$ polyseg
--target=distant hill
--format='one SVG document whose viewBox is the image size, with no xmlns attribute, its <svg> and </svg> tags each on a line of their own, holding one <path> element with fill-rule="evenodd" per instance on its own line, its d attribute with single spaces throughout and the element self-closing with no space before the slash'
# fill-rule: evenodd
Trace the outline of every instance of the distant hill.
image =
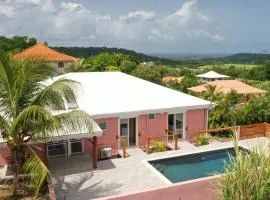
<svg viewBox="0 0 270 200">
<path fill-rule="evenodd" d="M 177 61 L 165 58 L 155 57 L 157 56 L 151 56 L 141 53 L 134 51 L 121 48 L 116 48 L 98 47 L 51 47 L 58 51 L 76 57 L 86 57 L 93 56 L 97 55 L 102 52 L 115 53 L 122 53 L 128 55 L 129 55 L 135 58 L 140 62 L 150 62 L 148 61 L 158 62 L 162 64 L 174 65 L 181 64 L 183 63 L 181 61 Z"/>
<path fill-rule="evenodd" d="M 270 60 L 270 54 L 266 54 L 250 53 L 238 53 L 233 55 L 221 58 L 219 58 L 220 60 L 225 62 L 228 63 L 235 63 L 252 64 L 261 64 L 265 62 L 266 61 Z"/>
</svg>

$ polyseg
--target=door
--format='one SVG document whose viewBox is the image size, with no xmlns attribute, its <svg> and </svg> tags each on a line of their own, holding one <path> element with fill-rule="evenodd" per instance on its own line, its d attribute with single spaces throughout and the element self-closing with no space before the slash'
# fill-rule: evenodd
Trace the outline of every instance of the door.
<svg viewBox="0 0 270 200">
<path fill-rule="evenodd" d="M 179 114 L 175 114 L 175 132 L 181 140 L 182 138 L 183 140 L 183 114 L 181 113 L 177 113 Z"/>
<path fill-rule="evenodd" d="M 129 121 L 129 146 L 136 146 L 136 118 L 130 118 Z"/>
<path fill-rule="evenodd" d="M 128 118 L 124 119 L 120 119 L 120 132 L 119 136 L 122 137 L 124 137 L 126 140 L 126 145 L 127 147 L 131 146 L 136 145 L 136 118 Z"/>
<path fill-rule="evenodd" d="M 169 114 L 168 117 L 168 130 L 175 133 L 179 136 L 180 139 L 183 139 L 183 113 L 177 113 L 175 114 Z"/>
<path fill-rule="evenodd" d="M 129 146 L 129 119 L 120 119 L 120 137 L 121 137 L 125 138 L 127 147 Z"/>
</svg>

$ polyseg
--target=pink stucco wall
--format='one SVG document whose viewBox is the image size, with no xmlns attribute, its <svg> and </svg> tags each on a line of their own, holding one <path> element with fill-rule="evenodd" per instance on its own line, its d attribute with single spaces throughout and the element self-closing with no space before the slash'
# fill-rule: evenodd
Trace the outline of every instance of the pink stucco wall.
<svg viewBox="0 0 270 200">
<path fill-rule="evenodd" d="M 6 165 L 8 162 L 8 158 L 10 155 L 10 149 L 9 151 L 8 147 L 1 147 L 0 150 L 0 167 L 2 165 Z"/>
<path fill-rule="evenodd" d="M 146 144 L 146 138 L 148 137 L 157 138 L 157 139 L 166 141 L 165 134 L 166 136 L 166 131 L 168 124 L 167 126 L 168 114 L 166 113 L 158 113 L 157 115 L 156 113 L 155 119 L 148 119 L 148 115 L 140 115 L 138 119 L 138 124 L 139 140 L 138 144 L 140 147 L 144 147 Z"/>
<path fill-rule="evenodd" d="M 99 200 L 155 200 L 219 200 L 218 187 L 218 176 L 213 176 L 215 177 L 211 177 L 203 178 L 198 180 L 194 180 L 176 184 L 169 186 L 152 189 L 133 193 L 102 198 L 98 199 Z"/>
<path fill-rule="evenodd" d="M 0 150 L 0 166 L 3 165 L 9 164 L 8 163 L 8 157 L 12 156 L 11 155 L 11 153 L 8 147 L 1 147 Z M 35 150 L 37 154 L 46 165 L 47 165 L 47 158 L 45 148 L 46 147 L 45 144 L 36 144 L 34 147 Z"/>
<path fill-rule="evenodd" d="M 197 110 L 191 110 L 187 111 L 186 116 L 186 139 L 188 140 L 194 138 L 196 135 L 197 131 L 204 130 L 207 128 L 207 109 L 201 109 Z"/>
<path fill-rule="evenodd" d="M 103 132 L 102 136 L 98 137 L 97 136 L 98 152 L 98 158 L 100 154 L 100 149 L 103 147 L 110 147 L 113 149 L 113 153 L 118 153 L 118 144 L 115 143 L 119 140 L 117 139 L 118 135 L 118 118 L 116 117 L 112 118 L 110 118 L 98 119 L 94 120 L 98 123 L 105 122 L 107 123 L 107 129 L 105 130 L 103 130 Z M 88 139 L 84 139 L 84 147 L 85 153 L 90 153 L 92 156 L 92 148 L 93 150 L 92 144 Z M 105 146 L 103 145 L 104 143 L 105 145 Z M 115 144 L 112 144 L 113 143 Z"/>
</svg>

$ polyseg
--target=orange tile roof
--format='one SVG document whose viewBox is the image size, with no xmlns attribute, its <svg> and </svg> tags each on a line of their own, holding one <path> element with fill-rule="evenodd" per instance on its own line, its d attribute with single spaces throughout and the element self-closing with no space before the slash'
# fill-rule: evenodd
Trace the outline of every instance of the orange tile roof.
<svg viewBox="0 0 270 200">
<path fill-rule="evenodd" d="M 215 85 L 219 91 L 225 94 L 226 94 L 232 91 L 233 90 L 240 94 L 263 94 L 267 92 L 264 90 L 253 87 L 242 82 L 237 80 L 216 80 L 218 81 L 209 82 L 205 84 L 199 86 L 188 88 L 190 90 L 199 93 L 203 92 L 206 90 L 206 86 L 209 85 Z"/>
<path fill-rule="evenodd" d="M 174 80 L 177 78 L 173 76 L 166 76 L 162 78 L 162 82 L 167 82 L 173 80 Z"/>
<path fill-rule="evenodd" d="M 48 61 L 57 61 L 68 62 L 73 61 L 79 59 L 74 57 L 60 53 L 52 49 L 41 43 L 38 43 L 33 46 L 29 48 L 28 48 L 23 51 L 19 53 L 14 55 L 14 58 L 17 59 L 22 59 L 31 58 L 40 59 Z"/>
</svg>

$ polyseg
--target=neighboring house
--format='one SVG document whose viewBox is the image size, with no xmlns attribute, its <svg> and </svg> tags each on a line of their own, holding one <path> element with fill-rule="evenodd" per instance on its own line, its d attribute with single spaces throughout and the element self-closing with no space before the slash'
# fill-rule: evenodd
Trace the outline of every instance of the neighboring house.
<svg viewBox="0 0 270 200">
<path fill-rule="evenodd" d="M 210 71 L 208 72 L 203 74 L 197 75 L 196 75 L 201 81 L 206 82 L 214 81 L 219 80 L 223 80 L 229 78 L 229 76 L 220 74 L 216 72 L 212 71 Z"/>
<path fill-rule="evenodd" d="M 164 83 L 166 83 L 170 81 L 176 81 L 181 82 L 184 77 L 185 76 L 178 77 L 170 76 L 167 76 L 163 77 L 161 81 Z"/>
<path fill-rule="evenodd" d="M 127 148 L 135 146 L 145 148 L 147 137 L 157 138 L 160 137 L 166 139 L 167 130 L 177 133 L 184 140 L 188 140 L 195 137 L 196 131 L 206 129 L 208 121 L 208 110 L 215 106 L 211 102 L 158 85 L 126 74 L 119 72 L 82 72 L 80 73 L 69 73 L 53 78 L 51 82 L 60 78 L 66 78 L 80 82 L 80 87 L 76 92 L 78 108 L 90 114 L 103 131 L 102 136 L 96 138 L 98 149 L 98 156 L 100 156 L 101 145 L 112 148 L 112 153 L 117 152 L 120 147 L 117 143 L 120 137 L 126 137 Z M 78 153 L 93 153 L 93 143 L 89 140 L 87 135 L 83 134 L 75 137 L 70 136 L 67 140 L 63 138 L 46 144 L 47 153 L 47 157 L 68 156 Z M 0 152 L 0 164 L 6 159 L 1 158 L 1 153 L 8 151 L 3 148 Z M 67 109 L 73 110 L 75 105 L 67 105 Z M 97 127 L 95 132 L 99 132 Z"/>
<path fill-rule="evenodd" d="M 17 59 L 23 59 L 30 58 L 43 60 L 47 62 L 50 65 L 56 68 L 59 72 L 63 72 L 66 67 L 68 67 L 69 64 L 79 59 L 62 53 L 60 53 L 52 49 L 41 43 L 37 43 L 37 44 L 31 47 L 26 49 L 19 53 L 14 55 L 14 58 Z"/>
<path fill-rule="evenodd" d="M 217 86 L 216 87 L 216 89 L 221 92 L 225 94 L 227 94 L 233 91 L 237 92 L 239 94 L 246 95 L 244 96 L 257 95 L 261 95 L 266 93 L 266 91 L 254 87 L 246 84 L 238 80 L 216 80 L 218 81 L 209 82 L 205 84 L 194 87 L 188 88 L 191 91 L 198 93 L 202 93 L 207 90 L 206 86 L 209 85 Z"/>
</svg>

